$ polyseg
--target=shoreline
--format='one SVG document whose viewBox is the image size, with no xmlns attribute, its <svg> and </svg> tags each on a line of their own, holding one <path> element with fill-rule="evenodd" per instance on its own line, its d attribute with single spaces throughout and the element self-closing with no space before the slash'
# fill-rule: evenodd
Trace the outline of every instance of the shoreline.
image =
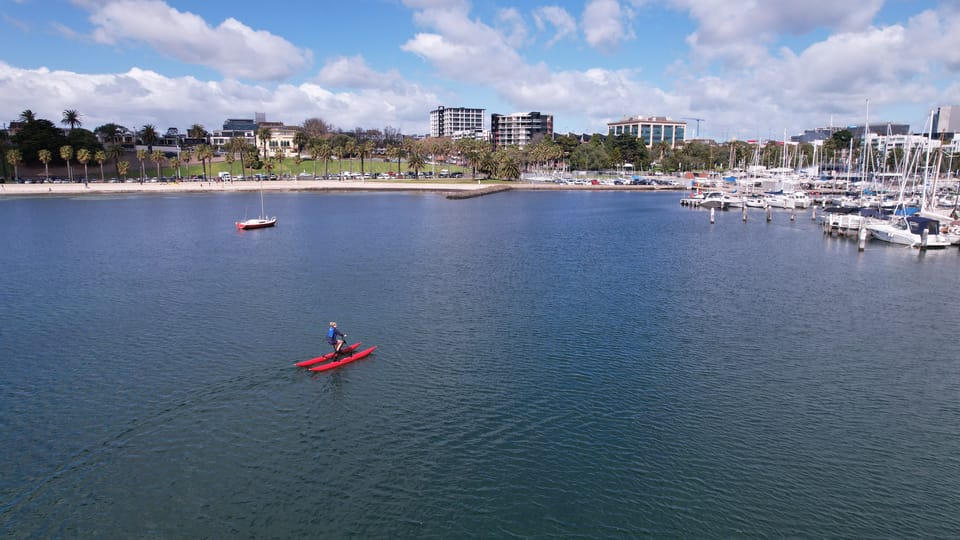
<svg viewBox="0 0 960 540">
<path fill-rule="evenodd" d="M 198 182 L 194 181 L 174 183 L 106 183 L 92 182 L 86 185 L 78 183 L 54 184 L 50 183 L 36 184 L 0 184 L 0 198 L 27 196 L 63 196 L 198 193 L 235 193 L 265 191 L 343 192 L 350 191 L 463 193 L 503 186 L 511 190 L 535 191 L 548 190 L 623 191 L 657 192 L 664 191 L 682 192 L 689 188 L 677 186 L 588 185 L 568 185 L 541 183 L 506 182 L 497 184 L 468 182 L 457 183 L 315 180 L 281 180 L 260 182 L 250 181 L 218 182 L 214 181 Z"/>
</svg>

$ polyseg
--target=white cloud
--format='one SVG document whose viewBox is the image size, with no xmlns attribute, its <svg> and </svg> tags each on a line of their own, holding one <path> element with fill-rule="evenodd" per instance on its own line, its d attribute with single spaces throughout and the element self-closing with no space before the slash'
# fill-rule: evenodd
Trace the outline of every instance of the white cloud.
<svg viewBox="0 0 960 540">
<path fill-rule="evenodd" d="M 142 42 L 154 48 L 158 53 L 170 56 L 186 63 L 207 66 L 231 77 L 259 80 L 277 80 L 285 78 L 305 68 L 313 60 L 310 50 L 298 48 L 284 39 L 265 31 L 257 31 L 230 17 L 217 26 L 212 27 L 200 17 L 191 13 L 179 11 L 158 0 L 110 0 L 101 3 L 87 2 L 83 4 L 91 10 L 90 21 L 94 24 L 93 39 L 101 43 L 121 46 L 130 42 Z"/>
<path fill-rule="evenodd" d="M 576 35 L 577 25 L 575 18 L 563 8 L 556 6 L 545 6 L 535 10 L 533 14 L 535 23 L 538 29 L 545 30 L 548 23 L 554 28 L 555 34 L 547 43 L 547 48 L 568 37 Z"/>
<path fill-rule="evenodd" d="M 925 111 L 940 104 L 954 103 L 958 98 L 939 88 L 943 79 L 954 80 L 960 70 L 960 54 L 955 33 L 960 27 L 960 14 L 953 9 L 921 12 L 902 24 L 876 26 L 842 23 L 854 29 L 836 33 L 799 51 L 782 48 L 772 53 L 757 47 L 751 60 L 712 75 L 702 75 L 697 69 L 679 77 L 678 86 L 686 87 L 697 116 L 708 117 L 715 136 L 734 135 L 750 121 L 754 131 L 748 135 L 780 138 L 785 127 L 790 133 L 818 125 L 825 125 L 833 118 L 840 123 L 860 123 L 867 120 L 867 99 L 870 104 L 871 121 L 909 123 L 914 131 L 922 128 L 924 117 L 904 117 L 904 111 Z"/>
<path fill-rule="evenodd" d="M 497 15 L 497 21 L 500 28 L 505 37 L 505 41 L 512 47 L 520 47 L 525 44 L 528 36 L 528 32 L 526 23 L 518 10 L 514 8 L 507 8 L 498 10 Z"/>
<path fill-rule="evenodd" d="M 413 17 L 419 24 L 435 32 L 420 32 L 402 46 L 402 50 L 416 54 L 431 63 L 443 76 L 465 83 L 486 84 L 502 78 L 507 74 L 515 74 L 523 69 L 523 62 L 503 34 L 482 22 L 470 20 L 467 9 L 445 5 L 439 8 L 417 11 Z"/>
<path fill-rule="evenodd" d="M 27 70 L 14 67 L 0 61 L 0 109 L 10 111 L 33 110 L 41 117 L 57 122 L 64 109 L 77 109 L 83 114 L 84 126 L 91 129 L 111 121 L 134 129 L 148 123 L 163 128 L 172 126 L 183 129 L 198 122 L 210 130 L 219 128 L 225 119 L 266 111 L 268 119 L 297 124 L 310 117 L 318 116 L 338 127 L 349 129 L 357 126 L 374 127 L 389 125 L 414 133 L 422 132 L 426 121 L 425 112 L 439 102 L 437 95 L 409 83 L 386 88 L 369 88 L 356 92 L 332 92 L 315 83 L 296 85 L 287 84 L 272 88 L 229 80 L 217 82 L 202 81 L 192 77 L 166 77 L 155 72 L 135 68 L 121 74 L 86 74 L 67 71 L 52 71 L 45 68 Z"/>
<path fill-rule="evenodd" d="M 582 24 L 586 40 L 591 46 L 601 50 L 618 47 L 620 43 L 630 40 L 635 37 L 629 25 L 629 14 L 621 9 L 620 3 L 616 0 L 590 0 L 586 5 L 583 15 Z"/>
<path fill-rule="evenodd" d="M 687 12 L 698 24 L 698 29 L 687 38 L 694 55 L 707 59 L 722 58 L 737 62 L 756 61 L 773 39 L 779 35 L 803 35 L 821 28 L 845 31 L 861 31 L 868 27 L 883 4 L 883 0 L 864 0 L 857 2 L 839 2 L 835 0 L 806 0 L 799 2 L 792 0 L 744 0 L 733 9 L 727 0 L 671 0 L 671 4 L 676 8 Z"/>
<path fill-rule="evenodd" d="M 365 88 L 378 89 L 387 89 L 404 83 L 401 75 L 395 69 L 387 72 L 377 72 L 369 67 L 362 56 L 353 57 L 338 57 L 327 62 L 320 71 L 317 77 L 317 81 L 324 85 L 337 88 L 348 88 L 361 89 Z"/>
</svg>

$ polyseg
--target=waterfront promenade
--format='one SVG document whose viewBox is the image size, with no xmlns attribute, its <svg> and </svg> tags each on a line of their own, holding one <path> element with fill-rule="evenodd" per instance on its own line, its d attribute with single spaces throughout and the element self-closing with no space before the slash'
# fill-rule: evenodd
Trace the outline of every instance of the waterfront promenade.
<svg viewBox="0 0 960 540">
<path fill-rule="evenodd" d="M 222 182 L 211 181 L 203 182 L 194 181 L 175 183 L 90 183 L 86 185 L 80 183 L 0 184 L 0 197 L 52 195 L 57 196 L 127 194 L 151 194 L 235 192 L 266 191 L 400 191 L 449 193 L 474 191 L 498 185 L 494 183 L 459 182 L 361 181 L 314 180 L 283 180 L 262 182 L 246 181 Z M 597 191 L 612 190 L 635 191 L 675 191 L 684 189 L 672 186 L 569 185 L 546 183 L 533 183 L 506 182 L 502 184 L 520 190 L 593 190 Z"/>
</svg>

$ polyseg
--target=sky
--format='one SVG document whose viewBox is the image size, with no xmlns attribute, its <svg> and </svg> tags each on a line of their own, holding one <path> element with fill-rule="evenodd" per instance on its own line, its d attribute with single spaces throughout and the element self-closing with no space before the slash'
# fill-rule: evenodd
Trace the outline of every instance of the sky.
<svg viewBox="0 0 960 540">
<path fill-rule="evenodd" d="M 292 126 L 317 117 L 343 130 L 394 128 L 406 134 L 428 134 L 429 112 L 439 106 L 485 108 L 487 129 L 490 114 L 538 111 L 553 116 L 556 133 L 606 133 L 606 123 L 632 116 L 663 116 L 688 122 L 688 135 L 718 140 L 779 139 L 816 127 L 906 122 L 914 132 L 926 131 L 930 111 L 942 105 L 960 105 L 960 0 L 550 0 L 540 1 L 376 0 L 327 1 L 115 0 L 0 0 L 0 122 L 7 125 L 27 109 L 59 125 L 65 110 L 77 110 L 86 129 L 113 122 L 136 130 L 149 123 L 160 131 L 200 124 L 211 132 L 229 118 L 253 118 L 256 111 Z"/>
</svg>

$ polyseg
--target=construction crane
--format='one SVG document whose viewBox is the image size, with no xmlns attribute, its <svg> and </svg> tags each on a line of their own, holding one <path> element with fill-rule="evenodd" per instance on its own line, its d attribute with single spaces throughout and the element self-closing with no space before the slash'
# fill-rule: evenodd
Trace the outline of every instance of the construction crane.
<svg viewBox="0 0 960 540">
<path fill-rule="evenodd" d="M 702 122 L 706 122 L 706 120 L 702 118 L 690 117 L 683 117 L 683 119 L 691 120 L 696 121 L 696 137 L 699 138 L 700 136 L 700 123 Z"/>
</svg>

